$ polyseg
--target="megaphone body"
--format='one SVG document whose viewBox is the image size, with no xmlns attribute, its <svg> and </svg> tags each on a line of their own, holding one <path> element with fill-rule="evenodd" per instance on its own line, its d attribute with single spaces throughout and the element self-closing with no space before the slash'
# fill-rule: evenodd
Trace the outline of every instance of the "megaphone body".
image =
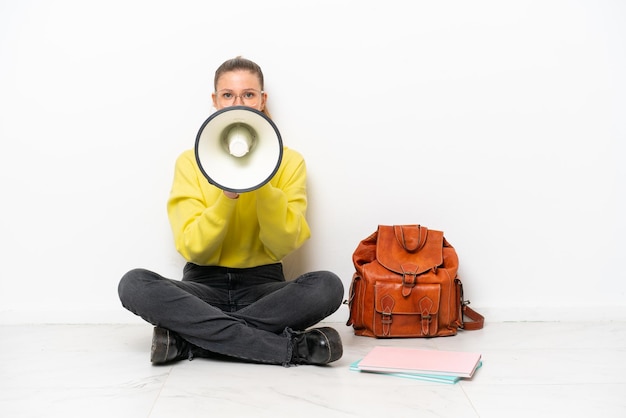
<svg viewBox="0 0 626 418">
<path fill-rule="evenodd" d="M 210 183 L 223 190 L 239 193 L 255 190 L 266 184 L 276 173 L 281 163 L 283 154 L 283 146 L 280 134 L 275 124 L 263 113 L 255 109 L 244 106 L 234 106 L 221 109 L 212 114 L 202 125 L 196 137 L 195 150 L 195 157 L 201 172 Z"/>
</svg>

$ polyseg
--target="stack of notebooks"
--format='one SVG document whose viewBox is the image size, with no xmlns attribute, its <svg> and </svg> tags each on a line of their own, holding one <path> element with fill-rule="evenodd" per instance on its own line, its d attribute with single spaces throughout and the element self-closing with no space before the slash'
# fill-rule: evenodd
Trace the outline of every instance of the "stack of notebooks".
<svg viewBox="0 0 626 418">
<path fill-rule="evenodd" d="M 471 352 L 443 351 L 398 347 L 376 346 L 362 359 L 351 364 L 350 369 L 355 371 L 385 374 L 400 377 L 429 381 L 453 384 L 464 378 L 471 378 L 476 370 L 482 365 L 481 354 Z"/>
</svg>

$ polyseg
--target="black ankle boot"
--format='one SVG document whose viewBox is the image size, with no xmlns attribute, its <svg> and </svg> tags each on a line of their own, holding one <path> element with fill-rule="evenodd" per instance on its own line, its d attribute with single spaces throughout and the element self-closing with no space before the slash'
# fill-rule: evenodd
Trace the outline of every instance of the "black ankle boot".
<svg viewBox="0 0 626 418">
<path fill-rule="evenodd" d="M 335 361 L 341 358 L 343 351 L 341 339 L 339 334 L 335 329 L 327 327 L 323 327 L 294 333 L 293 345 L 292 364 L 299 364 L 322 365 Z"/>
<path fill-rule="evenodd" d="M 172 331 L 158 327 L 154 327 L 151 351 L 151 362 L 154 364 L 162 364 L 173 361 L 191 358 L 190 349 L 190 344 L 188 343 L 182 338 Z"/>
</svg>

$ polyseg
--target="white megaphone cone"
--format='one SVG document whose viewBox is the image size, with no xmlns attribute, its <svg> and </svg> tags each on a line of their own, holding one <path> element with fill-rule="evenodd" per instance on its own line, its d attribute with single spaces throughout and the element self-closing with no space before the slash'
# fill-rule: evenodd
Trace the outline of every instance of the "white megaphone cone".
<svg viewBox="0 0 626 418">
<path fill-rule="evenodd" d="M 222 109 L 212 114 L 202 125 L 196 138 L 195 151 L 196 160 L 202 173 L 210 183 L 224 190 L 236 193 L 240 193 L 255 190 L 270 181 L 278 169 L 282 160 L 283 148 L 281 136 L 275 124 L 263 113 L 255 109 L 243 106 L 235 106 Z"/>
</svg>

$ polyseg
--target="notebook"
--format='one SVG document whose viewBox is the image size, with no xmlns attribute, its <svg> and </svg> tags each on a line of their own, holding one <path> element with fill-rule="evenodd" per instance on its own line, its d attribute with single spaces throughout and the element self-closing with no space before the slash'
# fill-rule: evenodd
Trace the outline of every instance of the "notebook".
<svg viewBox="0 0 626 418">
<path fill-rule="evenodd" d="M 376 346 L 359 362 L 358 368 L 363 371 L 393 373 L 403 373 L 448 376 L 453 376 L 471 378 L 481 362 L 482 354 L 473 352 L 444 351 L 399 347 Z"/>
<path fill-rule="evenodd" d="M 359 367 L 360 359 L 350 364 L 350 370 L 353 371 L 368 373 L 384 375 L 398 377 L 431 382 L 436 382 L 448 384 L 454 384 L 458 382 L 461 378 L 457 376 L 452 376 L 432 375 L 412 373 L 393 373 L 377 372 L 373 372 L 362 370 Z"/>
</svg>

